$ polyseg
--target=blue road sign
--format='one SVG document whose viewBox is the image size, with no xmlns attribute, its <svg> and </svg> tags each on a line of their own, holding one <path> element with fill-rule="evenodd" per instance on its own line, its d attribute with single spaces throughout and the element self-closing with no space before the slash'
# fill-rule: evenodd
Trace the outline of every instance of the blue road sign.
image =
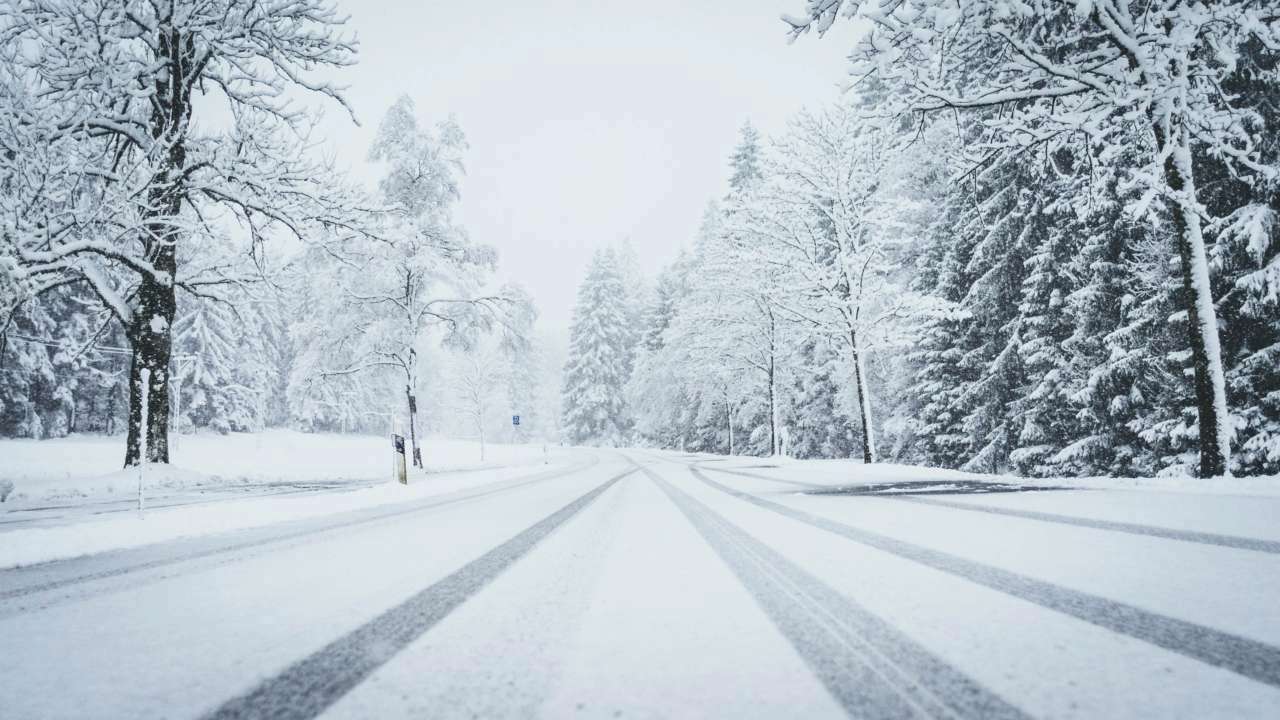
<svg viewBox="0 0 1280 720">
<path fill-rule="evenodd" d="M 520 424 L 520 416 L 518 415 L 513 415 L 512 418 L 512 422 L 513 426 L 519 426 Z"/>
</svg>

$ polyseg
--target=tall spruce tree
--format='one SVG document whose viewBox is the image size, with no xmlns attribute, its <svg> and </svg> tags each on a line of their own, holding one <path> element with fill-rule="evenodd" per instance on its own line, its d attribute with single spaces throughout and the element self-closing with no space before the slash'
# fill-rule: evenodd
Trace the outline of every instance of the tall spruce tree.
<svg viewBox="0 0 1280 720">
<path fill-rule="evenodd" d="M 569 441 L 576 444 L 619 446 L 626 440 L 629 424 L 625 414 L 624 385 L 626 381 L 628 342 L 632 334 L 628 326 L 627 293 L 612 249 L 602 249 L 595 253 L 586 276 L 579 289 L 571 326 L 570 353 L 566 364 L 562 399 L 564 432 Z"/>
</svg>

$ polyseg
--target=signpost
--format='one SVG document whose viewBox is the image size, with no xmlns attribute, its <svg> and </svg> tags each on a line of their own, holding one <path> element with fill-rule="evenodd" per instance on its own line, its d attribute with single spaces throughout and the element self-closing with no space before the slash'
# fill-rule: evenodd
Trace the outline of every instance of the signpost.
<svg viewBox="0 0 1280 720">
<path fill-rule="evenodd" d="M 137 506 L 139 514 L 142 514 L 145 508 L 144 493 L 145 468 L 147 463 L 148 447 L 147 437 L 149 420 L 149 388 L 151 369 L 144 367 L 140 370 L 141 378 L 140 425 L 138 430 L 139 450 Z"/>
<path fill-rule="evenodd" d="M 407 485 L 407 466 L 405 454 L 405 440 L 404 436 L 398 434 L 392 433 L 392 440 L 394 455 L 394 470 L 395 476 L 399 483 Z"/>
<path fill-rule="evenodd" d="M 520 426 L 520 415 L 512 415 L 512 425 L 516 427 Z"/>
</svg>

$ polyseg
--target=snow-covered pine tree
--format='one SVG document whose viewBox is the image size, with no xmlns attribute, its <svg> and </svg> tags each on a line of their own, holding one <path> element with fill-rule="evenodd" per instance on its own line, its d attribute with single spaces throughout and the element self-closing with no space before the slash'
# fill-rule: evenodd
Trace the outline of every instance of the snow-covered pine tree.
<svg viewBox="0 0 1280 720">
<path fill-rule="evenodd" d="M 857 415 L 857 402 L 841 402 L 841 397 L 847 397 L 845 389 L 855 384 L 848 376 L 848 366 L 826 338 L 811 336 L 800 342 L 796 352 L 797 374 L 793 381 L 793 389 L 790 394 L 794 399 L 791 415 L 786 421 L 790 431 L 790 455 L 799 458 L 842 458 L 854 456 L 862 450 L 854 438 L 853 428 L 857 421 L 850 418 Z"/>
<path fill-rule="evenodd" d="M 1019 302 L 1028 273 L 1027 260 L 1047 235 L 1047 219 L 1043 213 L 1044 200 L 1022 168 L 1003 163 L 990 168 L 978 181 L 989 195 L 978 204 L 986 228 L 974 248 L 966 273 L 974 279 L 962 302 L 970 314 L 970 349 L 960 361 L 979 377 L 964 387 L 960 402 L 966 413 L 963 422 L 972 443 L 963 469 L 998 472 L 1007 468 L 1022 419 L 1017 402 L 1023 396 L 1025 379 L 1022 358 L 1023 329 Z"/>
<path fill-rule="evenodd" d="M 650 302 L 645 311 L 634 368 L 625 389 L 626 400 L 639 437 L 660 447 L 677 448 L 682 438 L 687 438 L 690 430 L 685 415 L 691 402 L 684 375 L 677 369 L 684 360 L 681 349 L 667 345 L 668 334 L 686 294 L 685 275 L 689 260 L 682 250 L 679 260 L 658 272 Z"/>
<path fill-rule="evenodd" d="M 739 142 L 731 156 L 730 165 L 732 171 L 730 179 L 730 195 L 744 192 L 763 177 L 762 152 L 759 131 L 747 120 L 739 130 Z"/>
<path fill-rule="evenodd" d="M 1151 451 L 1135 426 L 1137 418 L 1152 411 L 1151 402 L 1183 383 L 1162 368 L 1156 354 L 1163 343 L 1156 336 L 1146 348 L 1145 336 L 1166 326 L 1147 312 L 1151 307 L 1140 287 L 1138 250 L 1152 232 L 1151 225 L 1125 212 L 1128 200 L 1119 175 L 1101 168 L 1090 178 L 1075 178 L 1071 187 L 1076 219 L 1071 226 L 1080 236 L 1078 253 L 1069 261 L 1066 272 L 1075 278 L 1075 286 L 1063 308 L 1071 333 L 1061 344 L 1067 358 L 1064 391 L 1076 425 L 1072 440 L 1046 461 L 1061 475 L 1136 474 L 1151 466 Z M 1135 324 L 1146 315 L 1148 321 Z"/>
<path fill-rule="evenodd" d="M 627 438 L 628 421 L 624 397 L 627 345 L 631 331 L 626 326 L 628 321 L 627 294 L 612 248 L 595 251 L 586 275 L 579 288 L 571 326 L 569 356 L 565 368 L 562 394 L 563 428 L 567 440 L 575 444 L 610 446 L 622 446 Z"/>
<path fill-rule="evenodd" d="M 1013 413 L 1018 418 L 1009 459 L 1020 474 L 1043 476 L 1055 474 L 1056 467 L 1050 460 L 1080 435 L 1070 395 L 1068 368 L 1071 360 L 1063 344 L 1072 334 L 1071 317 L 1066 311 L 1067 300 L 1076 288 L 1076 282 L 1070 271 L 1086 229 L 1074 222 L 1067 206 L 1074 189 L 1061 180 L 1040 182 L 1042 197 L 1056 197 L 1060 200 L 1033 204 L 1030 213 L 1037 218 L 1029 238 L 1028 255 L 1024 263 L 1026 275 L 1022 285 L 1018 309 L 1021 361 L 1026 385 L 1021 397 L 1014 404 Z"/>
<path fill-rule="evenodd" d="M 1243 174 L 1235 171 L 1230 162 L 1203 151 L 1195 158 L 1205 192 L 1204 202 L 1211 217 L 1221 218 L 1208 227 L 1212 245 L 1210 255 L 1221 320 L 1227 387 L 1233 410 L 1236 450 L 1231 469 L 1238 474 L 1280 474 L 1280 174 Z M 1280 166 L 1280 107 L 1274 99 L 1280 94 L 1280 53 L 1257 38 L 1246 44 L 1236 59 L 1237 70 L 1222 85 L 1243 109 L 1258 154 L 1269 167 Z"/>
<path fill-rule="evenodd" d="M 1014 7 L 1001 0 L 984 0 L 959 5 L 943 0 L 871 8 L 865 0 L 808 0 L 803 17 L 786 19 L 796 36 L 812 30 L 823 33 L 839 18 L 875 14 L 852 56 L 854 75 L 874 77 L 890 88 L 883 111 L 888 115 L 969 112 L 984 128 L 980 153 L 984 160 L 994 153 L 1017 158 L 1032 146 L 1067 147 L 1083 138 L 1102 149 L 1097 159 L 1112 164 L 1134 145 L 1135 130 L 1148 141 L 1137 146 L 1146 151 L 1141 163 L 1114 166 L 1147 191 L 1133 210 L 1171 228 L 1171 255 L 1178 259 L 1184 288 L 1181 294 L 1195 390 L 1200 476 L 1213 477 L 1229 472 L 1231 431 L 1221 343 L 1202 221 L 1206 188 L 1197 182 L 1196 155 L 1214 157 L 1240 175 L 1264 182 L 1277 177 L 1277 162 L 1256 139 L 1263 124 L 1251 98 L 1271 96 L 1268 92 L 1242 92 L 1232 82 L 1252 76 L 1274 87 L 1274 73 L 1253 73 L 1273 61 L 1280 43 L 1280 29 L 1252 0 L 1221 0 L 1210 5 L 1189 6 L 1179 0 L 1128 3 L 1025 0 Z M 1249 62 L 1256 55 L 1268 62 Z"/>
</svg>

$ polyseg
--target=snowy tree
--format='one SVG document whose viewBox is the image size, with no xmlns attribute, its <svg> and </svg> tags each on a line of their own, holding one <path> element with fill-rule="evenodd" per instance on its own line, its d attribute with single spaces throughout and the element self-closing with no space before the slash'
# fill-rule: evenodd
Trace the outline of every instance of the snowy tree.
<svg viewBox="0 0 1280 720">
<path fill-rule="evenodd" d="M 793 416 L 787 421 L 791 431 L 791 455 L 800 458 L 840 458 L 849 457 L 859 450 L 852 428 L 850 407 L 858 406 L 857 398 L 851 403 L 841 401 L 846 395 L 845 388 L 857 385 L 847 378 L 848 364 L 829 340 L 821 336 L 811 335 L 800 342 L 795 361 L 799 369 L 791 395 L 794 399 Z"/>
<path fill-rule="evenodd" d="M 781 453 L 784 404 L 783 392 L 794 346 L 793 319 L 779 303 L 776 283 L 781 274 L 778 268 L 769 266 L 761 255 L 717 225 L 704 229 L 690 277 L 696 277 L 665 342 L 685 355 L 679 366 L 691 373 L 685 383 L 696 392 L 708 412 L 718 404 L 722 410 L 714 415 L 729 418 L 761 417 L 763 421 L 751 423 L 750 443 L 767 456 Z M 742 381 L 748 378 L 753 392 L 743 392 Z"/>
<path fill-rule="evenodd" d="M 762 156 L 762 150 L 759 133 L 749 121 L 744 123 L 740 130 L 740 140 L 731 157 L 730 166 L 732 173 L 730 179 L 730 194 L 739 193 L 746 191 L 763 177 L 763 171 L 761 166 Z"/>
<path fill-rule="evenodd" d="M 627 316 L 623 329 L 625 333 L 623 340 L 625 357 L 624 370 L 624 384 L 633 371 L 636 355 L 642 336 L 644 321 L 644 314 L 649 302 L 650 288 L 640 264 L 639 256 L 629 238 L 619 243 L 615 250 L 615 258 L 625 293 L 624 306 Z"/>
<path fill-rule="evenodd" d="M 626 304 L 627 295 L 613 250 L 606 248 L 594 254 L 586 276 L 579 288 L 571 328 L 569 357 L 565 366 L 562 396 L 564 429 L 567 439 L 572 443 L 618 446 L 623 444 L 630 430 L 623 389 L 626 382 L 627 356 L 632 329 L 627 326 L 629 314 Z"/>
<path fill-rule="evenodd" d="M 464 421 L 469 430 L 474 431 L 479 443 L 480 461 L 484 463 L 486 452 L 486 431 L 496 410 L 501 411 L 502 391 L 506 382 L 506 372 L 509 367 L 504 361 L 503 354 L 493 341 L 478 343 L 472 347 L 454 352 L 449 373 L 450 395 L 454 413 Z"/>
<path fill-rule="evenodd" d="M 928 302 L 905 287 L 904 256 L 914 233 L 906 207 L 909 201 L 897 193 L 893 176 L 886 168 L 893 156 L 887 137 L 878 129 L 862 122 L 854 109 L 833 109 L 820 114 L 800 113 L 766 161 L 766 179 L 747 198 L 744 211 L 734 216 L 734 232 L 749 252 L 762 253 L 768 266 L 777 269 L 785 279 L 772 284 L 783 293 L 774 301 L 812 334 L 837 343 L 849 354 L 864 462 L 875 462 L 874 415 L 866 363 L 868 353 L 906 343 L 903 333 L 913 317 L 925 311 Z"/>
<path fill-rule="evenodd" d="M 222 0 L 157 3 L 54 2 L 49 0 L 18 0 L 0 11 L 0 178 L 0 230 L 35 294 L 74 283 L 90 290 L 114 322 L 121 324 L 132 352 L 126 465 L 139 462 L 144 432 L 149 462 L 168 462 L 169 388 L 168 378 L 177 290 L 202 297 L 254 273 L 229 260 L 192 266 L 180 262 L 185 248 L 234 231 L 252 245 L 254 258 L 265 240 L 285 232 L 306 240 L 316 227 L 352 227 L 352 209 L 327 168 L 307 158 L 307 116 L 287 102 L 293 91 L 310 91 L 342 101 L 339 91 L 315 72 L 352 64 L 355 44 L 341 33 L 342 18 L 322 0 Z M 143 370 L 150 370 L 148 427 L 140 428 Z"/>
<path fill-rule="evenodd" d="M 415 464 L 421 466 L 416 427 L 418 381 L 422 372 L 420 346 L 431 332 L 439 332 L 447 345 L 466 348 L 477 336 L 504 322 L 514 300 L 497 291 L 488 291 L 485 286 L 497 260 L 492 248 L 471 242 L 464 231 L 452 222 L 452 208 L 459 196 L 458 181 L 466 144 L 460 128 L 450 119 L 433 131 L 419 126 L 412 100 L 403 96 L 393 105 L 382 122 L 370 152 L 370 159 L 386 164 L 379 186 L 385 209 L 371 237 L 358 238 L 343 247 L 341 255 L 325 263 L 326 253 L 319 253 L 323 284 L 330 289 L 319 297 L 325 320 L 310 327 L 313 334 L 298 339 L 309 351 L 299 369 L 302 381 L 314 388 L 336 378 L 389 369 L 401 380 Z"/>
<path fill-rule="evenodd" d="M 500 295 L 508 300 L 504 315 L 506 319 L 498 336 L 498 348 L 502 361 L 501 375 L 505 386 L 505 409 L 507 414 L 521 416 L 521 425 L 510 424 L 510 441 L 520 443 L 530 432 L 541 433 L 546 430 L 540 427 L 544 419 L 539 401 L 542 392 L 544 351 L 532 330 L 538 314 L 531 296 L 521 287 L 509 284 Z"/>
<path fill-rule="evenodd" d="M 684 359 L 679 349 L 668 345 L 667 335 L 688 292 L 685 278 L 689 268 L 689 257 L 683 252 L 678 260 L 658 273 L 648 307 L 644 311 L 636 362 L 626 388 L 626 399 L 636 423 L 636 430 L 641 437 L 664 447 L 677 447 L 689 431 L 684 420 L 691 401 L 684 383 L 688 375 L 681 364 Z"/>
<path fill-rule="evenodd" d="M 978 147 L 982 152 L 1019 154 L 1083 141 L 1094 147 L 1103 163 L 1122 153 L 1135 135 L 1148 137 L 1146 161 L 1132 170 L 1131 179 L 1148 189 L 1135 212 L 1158 206 L 1169 215 L 1175 252 L 1181 263 L 1199 422 L 1201 477 L 1221 476 L 1229 470 L 1231 433 L 1218 325 L 1202 228 L 1203 193 L 1196 181 L 1192 155 L 1202 153 L 1229 164 L 1235 171 L 1269 181 L 1278 174 L 1274 159 L 1262 157 L 1256 138 L 1262 120 L 1229 85 L 1247 50 L 1273 54 L 1280 45 L 1280 31 L 1264 5 L 1244 0 L 1189 5 L 1176 0 L 1136 4 L 1097 0 L 1068 4 L 1039 0 L 973 2 L 960 6 L 940 0 L 885 6 L 854 0 L 809 0 L 805 17 L 786 19 L 796 36 L 811 29 L 823 33 L 840 17 L 865 17 L 871 24 L 855 52 L 854 74 L 875 77 L 893 89 L 887 113 L 976 111 L 987 132 Z"/>
</svg>

